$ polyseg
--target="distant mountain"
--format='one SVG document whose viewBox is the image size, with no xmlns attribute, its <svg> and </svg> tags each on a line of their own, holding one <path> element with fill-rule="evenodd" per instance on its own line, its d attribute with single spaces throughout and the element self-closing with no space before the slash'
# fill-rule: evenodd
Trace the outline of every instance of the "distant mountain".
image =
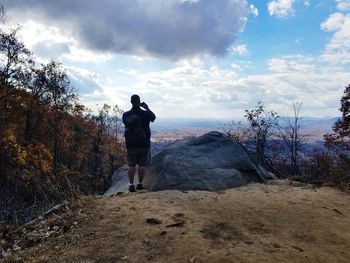
<svg viewBox="0 0 350 263">
<path fill-rule="evenodd" d="M 338 118 L 332 117 L 334 118 L 302 118 L 301 121 L 301 132 L 309 134 L 313 136 L 316 141 L 318 139 L 323 140 L 323 135 L 327 133 L 332 132 L 332 127 Z"/>
<path fill-rule="evenodd" d="M 154 136 L 159 138 L 164 137 L 159 140 L 168 140 L 177 139 L 185 137 L 197 135 L 201 135 L 207 132 L 215 130 L 221 130 L 226 125 L 230 124 L 233 120 L 225 120 L 197 118 L 187 119 L 173 119 L 169 118 L 165 119 L 158 118 L 156 122 L 152 124 L 152 129 Z M 323 140 L 323 135 L 327 133 L 332 131 L 332 127 L 335 122 L 338 119 L 334 117 L 317 118 L 313 117 L 302 117 L 300 120 L 301 128 L 301 132 L 308 135 L 313 141 Z M 288 117 L 281 118 L 281 123 L 289 121 L 292 121 L 292 118 Z M 240 120 L 244 123 L 246 121 Z"/>
<path fill-rule="evenodd" d="M 172 131 L 177 131 L 185 129 L 218 129 L 224 125 L 230 122 L 230 120 L 225 120 L 205 119 L 157 119 L 157 121 L 153 124 L 152 125 L 152 129 L 157 132 Z"/>
<path fill-rule="evenodd" d="M 172 119 L 157 119 L 155 123 L 152 125 L 152 129 L 157 132 L 168 131 L 173 131 L 187 129 L 220 129 L 225 125 L 229 124 L 232 120 L 201 119 L 195 119 L 197 118 L 189 119 Z M 302 130 L 314 130 L 314 129 L 327 131 L 331 131 L 332 126 L 337 119 L 336 117 L 323 118 L 305 117 L 300 118 L 301 126 Z M 289 117 L 284 117 L 280 120 L 284 121 L 293 119 Z"/>
</svg>

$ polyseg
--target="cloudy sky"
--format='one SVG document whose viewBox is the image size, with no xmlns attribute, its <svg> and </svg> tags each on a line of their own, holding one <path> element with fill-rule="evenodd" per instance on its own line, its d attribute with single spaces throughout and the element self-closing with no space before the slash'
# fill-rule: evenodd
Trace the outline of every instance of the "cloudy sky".
<svg viewBox="0 0 350 263">
<path fill-rule="evenodd" d="M 104 103 L 117 104 L 126 111 L 129 107 L 129 99 L 132 94 L 139 94 L 160 117 L 209 118 L 229 119 L 243 115 L 243 110 L 254 107 L 258 101 L 264 102 L 267 106 L 283 115 L 291 114 L 292 102 L 303 102 L 303 116 L 337 116 L 340 98 L 345 86 L 350 83 L 350 0 L 149 0 L 58 0 L 54 1 L 40 0 L 0 0 L 5 7 L 9 24 L 22 24 L 21 38 L 34 53 L 37 61 L 45 63 L 52 59 L 61 61 L 67 69 L 71 79 L 79 93 L 81 102 L 93 109 Z"/>
</svg>

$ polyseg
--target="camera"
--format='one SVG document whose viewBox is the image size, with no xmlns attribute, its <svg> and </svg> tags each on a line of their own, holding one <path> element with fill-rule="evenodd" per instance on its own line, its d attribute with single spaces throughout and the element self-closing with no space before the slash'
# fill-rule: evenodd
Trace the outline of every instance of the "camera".
<svg viewBox="0 0 350 263">
<path fill-rule="evenodd" d="M 140 103 L 140 106 L 144 108 L 146 104 L 147 103 L 144 102 Z"/>
</svg>

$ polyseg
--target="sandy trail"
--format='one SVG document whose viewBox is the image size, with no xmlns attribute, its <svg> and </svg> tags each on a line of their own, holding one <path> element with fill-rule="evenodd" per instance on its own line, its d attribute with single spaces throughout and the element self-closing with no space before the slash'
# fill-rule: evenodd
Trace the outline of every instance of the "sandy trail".
<svg viewBox="0 0 350 263">
<path fill-rule="evenodd" d="M 27 252 L 25 260 L 38 262 L 193 262 L 320 262 L 350 262 L 350 196 L 337 190 L 327 187 L 316 189 L 306 186 L 293 186 L 287 181 L 275 181 L 269 184 L 252 184 L 244 187 L 217 192 L 192 191 L 188 192 L 172 191 L 133 193 L 124 193 L 118 196 L 89 198 L 83 201 L 82 211 L 77 218 L 78 224 L 75 232 L 70 232 L 59 238 L 53 238 Z M 151 218 L 158 219 L 149 223 L 145 222 Z"/>
</svg>

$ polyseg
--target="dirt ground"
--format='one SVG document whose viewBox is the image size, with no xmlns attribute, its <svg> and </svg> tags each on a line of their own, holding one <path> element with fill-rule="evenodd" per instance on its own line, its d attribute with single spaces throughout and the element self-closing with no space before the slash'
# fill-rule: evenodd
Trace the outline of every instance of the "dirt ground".
<svg viewBox="0 0 350 263">
<path fill-rule="evenodd" d="M 52 238 L 24 252 L 20 257 L 26 262 L 163 262 L 207 262 L 211 263 L 224 262 L 350 262 L 350 196 L 335 189 L 326 187 L 314 189 L 310 186 L 284 181 L 274 181 L 268 184 L 253 184 L 238 188 L 217 192 L 193 191 L 186 192 L 176 191 L 125 193 L 110 197 L 90 197 L 82 200 L 81 210 L 76 217 L 75 229 L 59 237 Z"/>
</svg>

